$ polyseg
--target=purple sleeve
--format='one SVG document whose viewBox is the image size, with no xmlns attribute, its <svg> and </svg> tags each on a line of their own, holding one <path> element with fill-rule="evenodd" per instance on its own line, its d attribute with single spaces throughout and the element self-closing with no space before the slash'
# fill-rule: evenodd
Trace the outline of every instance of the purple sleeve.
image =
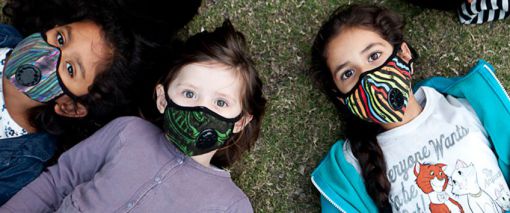
<svg viewBox="0 0 510 213">
<path fill-rule="evenodd" d="M 132 121 L 141 120 L 140 118 L 132 117 L 127 117 L 114 120 L 88 138 L 61 155 L 56 165 L 50 167 L 36 179 L 20 191 L 3 206 L 0 208 L 0 212 L 10 211 L 15 212 L 42 212 L 55 211 L 60 205 L 63 199 L 74 190 L 77 185 L 91 180 L 100 169 L 109 159 L 111 154 L 116 153 L 116 146 L 121 146 L 121 132 L 125 129 L 126 125 Z"/>
<path fill-rule="evenodd" d="M 231 213 L 253 213 L 253 209 L 250 202 L 248 198 L 245 197 L 245 198 L 235 202 L 233 205 L 228 208 L 226 212 Z"/>
</svg>

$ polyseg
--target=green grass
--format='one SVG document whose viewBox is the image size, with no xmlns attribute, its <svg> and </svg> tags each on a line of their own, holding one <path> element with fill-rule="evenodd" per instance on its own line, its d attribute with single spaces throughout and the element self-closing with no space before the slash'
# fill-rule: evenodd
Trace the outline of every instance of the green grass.
<svg viewBox="0 0 510 213">
<path fill-rule="evenodd" d="M 479 58 L 483 58 L 494 65 L 505 88 L 510 88 L 510 40 L 508 34 L 510 30 L 510 20 L 498 21 L 482 25 L 471 26 L 461 25 L 455 13 L 424 9 L 396 0 L 376 1 L 300 0 L 269 0 L 263 1 L 241 0 L 205 0 L 199 14 L 184 32 L 190 35 L 198 32 L 202 29 L 211 30 L 220 25 L 224 17 L 229 17 L 235 26 L 246 35 L 265 87 L 264 91 L 269 103 L 261 137 L 254 150 L 232 168 L 234 181 L 246 192 L 257 212 L 316 212 L 320 210 L 319 195 L 310 182 L 310 174 L 333 143 L 340 137 L 338 117 L 332 105 L 318 92 L 305 72 L 309 65 L 309 50 L 313 37 L 323 20 L 338 6 L 349 2 L 364 3 L 376 2 L 391 8 L 403 15 L 407 23 L 406 38 L 420 54 L 420 58 L 415 65 L 417 80 L 434 75 L 449 76 L 463 75 Z"/>
<path fill-rule="evenodd" d="M 198 32 L 202 29 L 211 30 L 220 25 L 224 17 L 229 17 L 235 26 L 247 36 L 248 42 L 265 86 L 264 91 L 269 103 L 263 126 L 262 135 L 255 148 L 238 163 L 231 168 L 234 180 L 250 198 L 256 212 L 316 212 L 320 210 L 319 195 L 310 182 L 310 174 L 334 142 L 340 137 L 338 117 L 332 105 L 318 92 L 305 72 L 309 65 L 309 51 L 313 37 L 323 20 L 338 6 L 349 2 L 364 3 L 377 2 L 394 9 L 405 17 L 407 24 L 406 38 L 420 54 L 420 58 L 415 65 L 417 80 L 434 75 L 449 76 L 463 75 L 480 57 L 492 63 L 498 72 L 498 76 L 506 89 L 510 88 L 510 20 L 498 21 L 482 25 L 468 26 L 459 24 L 456 14 L 420 8 L 399 0 L 365 1 L 312 0 L 267 0 L 263 1 L 245 0 L 204 0 L 200 13 L 186 29 L 184 33 L 190 35 Z"/>
</svg>

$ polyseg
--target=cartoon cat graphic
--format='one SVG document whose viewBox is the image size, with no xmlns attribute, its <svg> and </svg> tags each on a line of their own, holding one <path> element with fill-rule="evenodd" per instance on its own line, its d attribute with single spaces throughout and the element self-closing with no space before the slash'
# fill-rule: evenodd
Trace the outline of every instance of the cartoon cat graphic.
<svg viewBox="0 0 510 213">
<path fill-rule="evenodd" d="M 432 213 L 464 212 L 462 206 L 458 202 L 451 198 L 445 190 L 448 185 L 448 178 L 443 169 L 446 165 L 441 163 L 435 164 L 422 164 L 418 162 L 414 167 L 414 173 L 416 177 L 416 183 L 423 192 L 429 196 L 430 203 L 429 208 Z"/>
<path fill-rule="evenodd" d="M 510 211 L 510 192 L 507 190 L 504 189 L 507 188 L 500 184 L 499 188 L 495 190 L 496 199 L 496 203 L 504 210 L 506 211 Z"/>
<path fill-rule="evenodd" d="M 463 195 L 467 196 L 468 206 L 472 212 L 502 212 L 502 210 L 496 203 L 485 191 L 481 189 L 478 183 L 476 169 L 472 163 L 468 165 L 461 160 L 457 160 L 454 170 L 450 178 L 452 185 L 452 193 L 456 195 Z"/>
</svg>

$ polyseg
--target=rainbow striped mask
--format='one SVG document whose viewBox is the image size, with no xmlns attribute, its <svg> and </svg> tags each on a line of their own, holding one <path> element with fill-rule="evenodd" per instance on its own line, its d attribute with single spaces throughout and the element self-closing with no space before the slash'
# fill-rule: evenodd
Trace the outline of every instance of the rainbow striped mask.
<svg viewBox="0 0 510 213">
<path fill-rule="evenodd" d="M 32 99 L 39 102 L 47 102 L 53 100 L 63 94 L 67 90 L 63 84 L 57 71 L 61 54 L 61 52 L 58 48 L 48 44 L 44 38 L 42 33 L 35 33 L 22 40 L 12 51 L 5 66 L 5 77 L 20 91 Z"/>
<path fill-rule="evenodd" d="M 339 97 L 351 112 L 358 117 L 364 120 L 381 124 L 400 122 L 404 116 L 408 102 L 409 94 L 411 87 L 411 66 L 407 63 L 397 56 L 397 48 L 384 64 L 376 68 L 365 72 L 360 75 L 358 83 L 347 93 Z"/>
</svg>

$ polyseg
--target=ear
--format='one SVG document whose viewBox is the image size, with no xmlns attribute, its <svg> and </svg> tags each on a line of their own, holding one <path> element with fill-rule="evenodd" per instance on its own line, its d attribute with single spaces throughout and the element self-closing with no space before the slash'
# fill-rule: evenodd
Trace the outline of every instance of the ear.
<svg viewBox="0 0 510 213">
<path fill-rule="evenodd" d="M 440 168 L 442 169 L 447 166 L 446 165 L 446 164 L 441 163 L 437 163 L 439 164 L 435 164 Z"/>
<path fill-rule="evenodd" d="M 253 118 L 254 117 L 250 114 L 246 114 L 248 115 L 243 116 L 240 120 L 235 123 L 234 126 L 233 133 L 239 133 Z"/>
<path fill-rule="evenodd" d="M 80 103 L 74 101 L 73 99 L 66 95 L 64 95 L 56 99 L 54 109 L 55 113 L 61 116 L 65 117 L 76 118 L 80 118 L 85 117 L 88 113 L 88 111 L 86 107 Z"/>
<path fill-rule="evenodd" d="M 164 113 L 164 111 L 167 105 L 166 96 L 166 92 L 163 85 L 159 84 L 156 87 L 156 103 L 158 110 L 160 113 Z"/>
<path fill-rule="evenodd" d="M 401 58 L 407 63 L 409 63 L 411 61 L 412 57 L 412 53 L 409 47 L 406 42 L 402 42 L 400 49 L 400 51 L 396 54 Z"/>
<path fill-rule="evenodd" d="M 468 167 L 467 166 L 465 162 L 461 160 L 457 160 L 455 168 L 457 169 L 462 168 Z"/>
</svg>

